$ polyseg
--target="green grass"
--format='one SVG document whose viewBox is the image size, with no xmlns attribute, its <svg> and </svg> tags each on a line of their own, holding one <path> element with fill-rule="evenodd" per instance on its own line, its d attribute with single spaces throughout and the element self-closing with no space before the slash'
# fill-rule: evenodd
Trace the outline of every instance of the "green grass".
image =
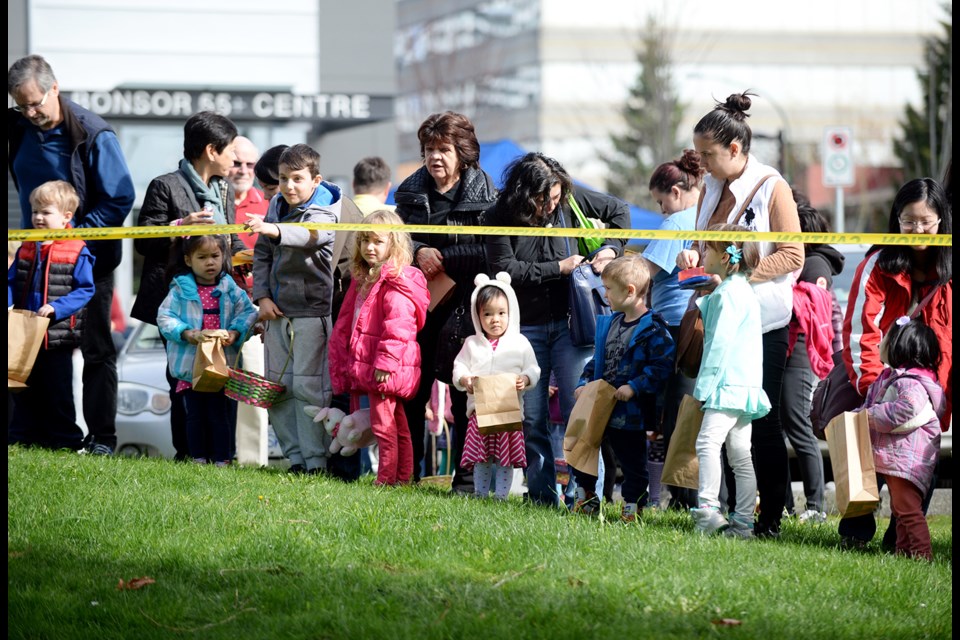
<svg viewBox="0 0 960 640">
<path fill-rule="evenodd" d="M 641 525 L 586 519 L 512 500 L 506 504 L 447 495 L 434 488 L 375 489 L 368 480 L 350 485 L 314 477 L 291 477 L 278 470 L 203 467 L 152 459 L 105 458 L 8 448 L 8 635 L 14 638 L 479 638 L 831 638 L 949 638 L 952 634 L 952 518 L 930 517 L 936 561 L 931 564 L 882 554 L 877 538 L 866 553 L 839 550 L 835 519 L 820 527 L 787 524 L 779 541 L 746 541 L 698 537 L 685 513 L 647 513 Z M 157 581 L 138 590 L 117 590 L 118 581 L 147 576 Z M 739 620 L 740 626 L 724 627 L 713 622 L 723 618 Z"/>
</svg>

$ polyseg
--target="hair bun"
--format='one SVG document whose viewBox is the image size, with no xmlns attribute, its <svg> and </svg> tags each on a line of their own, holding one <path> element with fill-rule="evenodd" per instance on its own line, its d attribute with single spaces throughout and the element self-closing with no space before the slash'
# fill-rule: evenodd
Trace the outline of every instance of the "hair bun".
<svg viewBox="0 0 960 640">
<path fill-rule="evenodd" d="M 749 96 L 753 95 L 757 96 L 748 90 L 742 93 L 737 93 L 729 95 L 722 107 L 738 120 L 742 120 L 750 116 L 745 112 L 750 109 L 752 102 Z"/>
<path fill-rule="evenodd" d="M 701 164 L 701 158 L 699 153 L 692 149 L 685 149 L 680 159 L 676 161 L 677 167 L 682 171 L 699 179 L 705 173 L 705 169 Z"/>
</svg>

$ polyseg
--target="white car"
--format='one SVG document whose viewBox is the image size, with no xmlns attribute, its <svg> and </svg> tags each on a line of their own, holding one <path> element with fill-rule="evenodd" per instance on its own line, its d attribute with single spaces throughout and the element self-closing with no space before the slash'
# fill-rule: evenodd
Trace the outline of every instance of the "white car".
<svg viewBox="0 0 960 640">
<path fill-rule="evenodd" d="M 169 388 L 165 376 L 166 356 L 157 326 L 141 322 L 130 334 L 118 356 L 117 446 L 116 451 L 120 455 L 141 456 L 157 456 L 173 459 L 175 452 L 171 437 Z M 272 427 L 268 427 L 268 454 L 271 459 L 284 459 Z"/>
</svg>

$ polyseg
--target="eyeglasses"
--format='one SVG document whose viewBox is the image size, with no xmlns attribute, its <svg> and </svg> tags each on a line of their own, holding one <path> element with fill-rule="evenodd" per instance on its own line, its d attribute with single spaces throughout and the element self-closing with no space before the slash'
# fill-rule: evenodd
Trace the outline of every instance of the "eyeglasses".
<svg viewBox="0 0 960 640">
<path fill-rule="evenodd" d="M 248 162 L 234 161 L 233 166 L 235 169 L 239 169 L 245 167 L 250 170 L 254 169 L 256 162 Z"/>
<path fill-rule="evenodd" d="M 933 229 L 935 227 L 942 221 L 939 217 L 933 220 L 913 220 L 900 218 L 899 223 L 902 229 L 909 230 L 913 230 L 918 232 L 922 232 Z"/>
<path fill-rule="evenodd" d="M 20 105 L 18 104 L 12 107 L 14 110 L 20 113 L 25 113 L 32 110 L 36 111 L 43 107 L 48 97 L 50 90 L 47 90 L 44 94 L 42 98 L 39 102 L 26 105 Z"/>
</svg>

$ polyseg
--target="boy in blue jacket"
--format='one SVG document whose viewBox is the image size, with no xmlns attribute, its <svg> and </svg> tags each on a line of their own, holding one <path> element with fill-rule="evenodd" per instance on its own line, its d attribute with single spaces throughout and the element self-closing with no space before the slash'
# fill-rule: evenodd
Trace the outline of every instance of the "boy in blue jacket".
<svg viewBox="0 0 960 640">
<path fill-rule="evenodd" d="M 662 390 L 673 368 L 675 347 L 665 322 L 660 315 L 646 306 L 645 300 L 650 283 L 650 275 L 641 258 L 624 255 L 608 263 L 601 274 L 613 315 L 598 317 L 593 358 L 586 364 L 574 395 L 578 398 L 584 385 L 593 380 L 603 379 L 616 388 L 616 403 L 603 437 L 611 444 L 624 476 L 622 487 L 623 504 L 621 516 L 623 522 L 635 522 L 646 503 L 648 480 L 646 442 L 646 430 L 654 426 L 656 397 Z M 600 509 L 600 500 L 596 493 L 597 477 L 574 469 L 578 488 L 574 512 L 594 516 Z"/>
</svg>

